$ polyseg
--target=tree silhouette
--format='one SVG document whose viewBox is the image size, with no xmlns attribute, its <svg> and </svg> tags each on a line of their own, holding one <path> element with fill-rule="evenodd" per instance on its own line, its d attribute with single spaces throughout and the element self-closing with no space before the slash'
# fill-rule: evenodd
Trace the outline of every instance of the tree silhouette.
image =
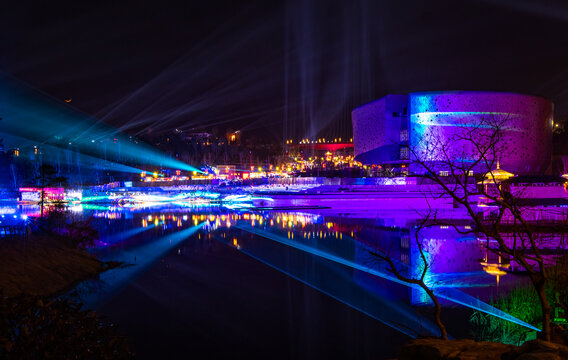
<svg viewBox="0 0 568 360">
<path fill-rule="evenodd" d="M 513 192 L 502 183 L 503 179 L 498 164 L 507 144 L 504 140 L 504 132 L 509 126 L 510 116 L 504 115 L 496 116 L 490 115 L 476 118 L 473 123 L 459 129 L 450 136 L 439 131 L 433 131 L 420 139 L 416 146 L 410 148 L 414 170 L 422 174 L 421 177 L 432 184 L 432 196 L 448 197 L 457 205 L 465 209 L 474 226 L 469 230 L 460 229 L 454 223 L 433 218 L 432 222 L 451 227 L 461 234 L 474 234 L 485 241 L 485 246 L 497 255 L 514 260 L 525 269 L 538 296 L 542 312 L 542 337 L 550 342 L 551 336 L 551 307 L 544 288 L 549 278 L 549 268 L 554 264 L 548 263 L 543 255 L 542 246 L 546 240 L 537 230 L 538 225 L 527 216 L 530 204 L 523 200 L 524 194 L 521 190 Z M 478 199 L 484 199 L 491 207 L 491 211 L 481 212 L 477 206 Z"/>
</svg>

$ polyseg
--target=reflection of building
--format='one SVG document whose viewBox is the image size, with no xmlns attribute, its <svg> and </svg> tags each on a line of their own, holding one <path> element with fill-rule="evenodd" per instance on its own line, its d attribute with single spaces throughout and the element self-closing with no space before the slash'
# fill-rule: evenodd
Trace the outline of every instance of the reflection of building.
<svg viewBox="0 0 568 360">
<path fill-rule="evenodd" d="M 500 159 L 502 167 L 517 174 L 543 173 L 549 165 L 551 157 L 553 114 L 553 104 L 549 100 L 534 96 L 509 93 L 466 91 L 412 93 L 408 95 L 390 95 L 355 109 L 352 113 L 354 147 L 355 159 L 365 164 L 376 165 L 387 167 L 403 167 L 410 159 L 410 149 L 414 148 L 418 152 L 423 151 L 428 139 L 433 136 L 449 142 L 455 135 L 491 118 L 495 121 L 504 120 L 502 145 L 506 148 Z M 471 149 L 460 149 L 452 150 L 462 152 L 466 161 L 471 159 Z M 438 155 L 428 154 L 435 160 Z"/>
</svg>

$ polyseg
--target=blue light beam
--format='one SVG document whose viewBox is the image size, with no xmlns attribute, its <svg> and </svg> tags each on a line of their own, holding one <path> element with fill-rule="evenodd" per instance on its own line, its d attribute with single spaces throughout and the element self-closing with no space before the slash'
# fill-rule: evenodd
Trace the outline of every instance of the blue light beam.
<svg viewBox="0 0 568 360">
<path fill-rule="evenodd" d="M 439 336 L 439 330 L 436 325 L 418 313 L 408 305 L 401 302 L 394 302 L 371 291 L 353 282 L 351 277 L 345 271 L 350 268 L 320 257 L 320 262 L 316 261 L 307 265 L 308 271 L 305 267 L 293 265 L 298 262 L 288 256 L 283 259 L 280 252 L 271 248 L 260 255 L 258 249 L 250 249 L 245 245 L 236 247 L 239 251 L 264 264 L 283 273 L 288 276 L 374 319 L 412 338 L 427 335 Z M 213 238 L 231 247 L 231 243 L 217 236 Z M 323 273 L 327 274 L 323 279 L 319 276 L 313 274 Z M 314 271 L 314 267 L 323 267 L 322 271 Z M 271 261 L 270 256 L 276 256 Z M 306 264 L 300 259 L 299 263 Z M 332 278 L 331 282 L 325 280 Z M 279 259 L 283 262 L 278 263 Z"/>
<path fill-rule="evenodd" d="M 309 246 L 289 240 L 281 236 L 273 234 L 269 232 L 257 229 L 247 225 L 236 225 L 235 227 L 248 232 L 276 241 L 280 243 L 297 249 L 350 267 L 403 285 L 417 289 L 422 289 L 417 285 L 409 284 L 391 275 L 337 256 Z M 443 289 L 433 288 L 436 295 L 450 301 L 503 319 L 537 331 L 541 330 L 517 318 L 468 295 L 456 289 L 443 288 Z"/>
<path fill-rule="evenodd" d="M 91 308 L 108 296 L 114 293 L 126 284 L 131 282 L 167 253 L 201 229 L 208 221 L 204 221 L 197 225 L 162 237 L 152 241 L 151 243 L 128 249 L 121 251 L 118 257 L 104 260 L 113 260 L 133 265 L 109 270 L 101 274 L 99 278 L 105 285 L 103 290 L 94 294 L 87 294 L 88 296 L 82 300 L 88 308 Z"/>
<path fill-rule="evenodd" d="M 168 168 L 203 173 L 201 170 L 175 159 L 153 147 L 129 136 L 104 123 L 98 121 L 92 116 L 84 113 L 0 71 L 0 98 L 3 104 L 2 113 L 2 131 L 11 135 L 31 139 L 40 144 L 47 144 L 62 148 L 72 144 L 78 152 L 98 157 L 103 153 L 105 157 L 111 157 L 117 162 L 134 162 Z"/>
</svg>

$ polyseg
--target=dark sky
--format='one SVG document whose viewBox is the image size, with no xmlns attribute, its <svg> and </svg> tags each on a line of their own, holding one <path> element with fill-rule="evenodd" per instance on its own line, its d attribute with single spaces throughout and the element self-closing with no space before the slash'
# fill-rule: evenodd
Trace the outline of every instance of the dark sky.
<svg viewBox="0 0 568 360">
<path fill-rule="evenodd" d="M 347 136 L 351 133 L 350 111 L 355 107 L 389 93 L 435 90 L 490 90 L 519 92 L 543 96 L 555 101 L 557 120 L 565 119 L 568 114 L 568 6 L 564 1 L 511 0 L 461 1 L 298 0 L 291 1 L 250 0 L 246 1 L 186 1 L 180 4 L 165 2 L 70 2 L 66 4 L 49 2 L 25 3 L 9 2 L 0 6 L 0 69 L 60 99 L 72 98 L 72 105 L 130 133 L 162 132 L 177 128 L 202 130 L 230 128 L 278 139 L 285 137 Z"/>
</svg>

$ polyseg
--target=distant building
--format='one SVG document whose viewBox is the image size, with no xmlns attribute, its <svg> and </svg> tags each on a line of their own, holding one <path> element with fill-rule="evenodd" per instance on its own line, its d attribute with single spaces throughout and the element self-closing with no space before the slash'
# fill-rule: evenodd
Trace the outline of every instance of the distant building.
<svg viewBox="0 0 568 360">
<path fill-rule="evenodd" d="M 218 175 L 217 173 L 218 178 L 233 180 L 236 176 L 236 166 L 234 165 L 218 165 L 217 167 L 218 171 Z"/>
<path fill-rule="evenodd" d="M 228 131 L 226 134 L 226 139 L 228 144 L 233 145 L 241 145 L 241 131 L 239 130 L 235 131 Z"/>
<path fill-rule="evenodd" d="M 205 132 L 192 132 L 191 133 L 187 133 L 184 137 L 186 141 L 201 142 L 209 142 L 212 137 L 211 133 Z"/>
<path fill-rule="evenodd" d="M 552 149 L 553 102 L 540 97 L 511 93 L 472 91 L 415 92 L 408 95 L 388 95 L 382 98 L 354 109 L 352 113 L 354 152 L 355 159 L 363 164 L 394 168 L 406 167 L 411 161 L 411 147 L 417 151 L 425 151 L 423 140 L 433 133 L 449 139 L 458 132 L 479 122 L 481 118 L 489 116 L 507 117 L 507 124 L 503 129 L 503 142 L 505 149 L 499 158 L 502 168 L 517 174 L 543 174 L 550 165 Z M 468 149 L 463 150 L 467 162 Z M 435 159 L 438 154 L 428 154 Z"/>
</svg>

